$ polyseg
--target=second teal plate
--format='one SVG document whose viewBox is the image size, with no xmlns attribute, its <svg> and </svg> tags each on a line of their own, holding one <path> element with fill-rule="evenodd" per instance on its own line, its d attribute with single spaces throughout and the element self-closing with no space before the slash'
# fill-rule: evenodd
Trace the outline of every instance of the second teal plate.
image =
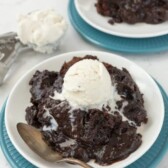
<svg viewBox="0 0 168 168">
<path fill-rule="evenodd" d="M 86 39 L 92 43 L 109 50 L 121 52 L 134 53 L 140 53 L 138 54 L 157 52 L 164 51 L 168 50 L 168 35 L 166 35 L 158 37 L 150 38 L 138 39 L 124 38 L 107 34 L 96 29 L 92 27 L 83 20 L 78 13 L 76 9 L 74 4 L 74 0 L 70 0 L 69 3 L 69 17 L 72 24 L 77 31 L 82 37 Z"/>
</svg>

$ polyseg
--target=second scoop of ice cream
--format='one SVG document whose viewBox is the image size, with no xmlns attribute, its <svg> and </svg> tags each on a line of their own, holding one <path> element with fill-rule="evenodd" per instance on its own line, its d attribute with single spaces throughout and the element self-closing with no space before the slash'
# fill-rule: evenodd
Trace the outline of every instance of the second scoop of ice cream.
<svg viewBox="0 0 168 168">
<path fill-rule="evenodd" d="M 104 65 L 100 62 L 96 60 L 85 59 L 76 63 L 71 67 L 70 68 L 65 75 L 64 80 L 63 89 L 62 93 L 63 95 L 69 102 L 72 106 L 88 108 L 93 107 L 101 107 L 109 101 L 113 96 L 113 87 L 112 85 L 110 76 L 107 70 Z"/>
<path fill-rule="evenodd" d="M 18 34 L 19 38 L 23 44 L 25 44 L 29 45 L 34 48 L 34 50 L 44 53 L 51 53 L 55 50 L 58 45 L 58 43 L 64 34 L 67 28 L 67 24 L 64 18 L 56 13 L 56 11 L 52 9 L 47 9 L 45 10 L 39 10 L 29 13 L 30 14 L 21 15 L 18 20 Z"/>
</svg>

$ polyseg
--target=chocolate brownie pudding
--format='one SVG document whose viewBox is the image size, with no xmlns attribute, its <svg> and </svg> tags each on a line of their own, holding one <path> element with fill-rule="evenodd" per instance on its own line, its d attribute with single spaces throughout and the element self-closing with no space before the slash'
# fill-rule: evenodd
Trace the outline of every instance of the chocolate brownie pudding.
<svg viewBox="0 0 168 168">
<path fill-rule="evenodd" d="M 156 24 L 164 22 L 168 20 L 168 1 L 166 0 L 97 0 L 96 6 L 97 10 L 98 13 L 104 16 L 112 17 L 111 18 L 109 21 L 109 23 L 114 24 L 115 22 L 118 23 L 126 22 L 127 23 L 132 24 L 140 22 L 143 22 L 151 24 Z"/>
<path fill-rule="evenodd" d="M 147 113 L 144 106 L 143 96 L 130 74 L 125 68 L 119 69 L 105 62 L 102 63 L 94 56 L 88 55 L 82 58 L 74 57 L 70 62 L 65 62 L 59 72 L 50 71 L 46 70 L 42 71 L 36 71 L 29 83 L 31 87 L 30 91 L 31 95 L 31 100 L 32 106 L 26 108 L 26 121 L 33 126 L 40 129 L 46 142 L 53 150 L 61 153 L 65 157 L 73 157 L 87 162 L 93 159 L 97 163 L 101 165 L 108 165 L 126 158 L 133 152 L 138 149 L 142 142 L 142 135 L 138 133 L 137 128 L 143 124 L 147 123 Z M 93 63 L 100 63 L 104 67 L 103 76 L 106 76 L 105 71 L 107 71 L 110 80 L 109 82 L 113 91 L 108 95 L 113 95 L 113 98 L 100 106 L 90 106 L 74 105 L 66 94 L 62 94 L 65 92 L 65 85 L 74 88 L 74 85 L 80 81 L 74 80 L 72 86 L 67 84 L 68 74 L 78 64 L 84 61 L 88 61 L 87 63 L 93 61 L 97 61 Z M 81 92 L 77 91 L 74 96 L 78 95 L 78 103 L 84 103 L 79 101 Z M 101 91 L 96 88 L 98 87 L 103 87 L 103 82 L 101 86 L 95 86 L 96 92 Z M 98 72 L 92 64 L 91 65 L 95 72 L 99 76 Z M 82 73 L 82 65 L 80 65 L 80 71 L 78 68 L 78 73 Z M 97 101 L 100 97 L 96 96 L 93 101 L 89 102 Z M 72 93 L 67 95 L 75 99 Z M 78 89 L 85 88 L 81 84 Z M 79 75 L 76 70 L 75 77 Z M 93 86 L 92 85 L 91 81 L 89 87 Z M 91 80 L 93 83 L 93 75 Z"/>
</svg>

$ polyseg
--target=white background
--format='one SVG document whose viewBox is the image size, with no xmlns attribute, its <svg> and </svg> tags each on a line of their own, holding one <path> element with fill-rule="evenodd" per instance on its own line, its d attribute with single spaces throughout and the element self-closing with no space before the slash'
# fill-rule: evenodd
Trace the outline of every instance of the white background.
<svg viewBox="0 0 168 168">
<path fill-rule="evenodd" d="M 38 9 L 54 8 L 57 12 L 61 14 L 66 18 L 69 23 L 69 28 L 67 33 L 59 50 L 54 55 L 71 51 L 84 50 L 96 50 L 107 51 L 97 47 L 82 39 L 74 29 L 71 25 L 69 21 L 67 12 L 68 4 L 68 0 L 0 0 L 0 34 L 11 31 L 17 31 L 17 18 L 20 13 L 26 13 Z M 130 59 L 142 67 L 150 74 L 156 79 L 158 80 L 168 94 L 168 52 L 163 53 L 155 53 L 148 55 L 137 55 L 119 54 L 126 58 Z M 47 58 L 52 56 L 43 55 L 30 51 L 20 53 L 16 61 L 10 70 L 6 78 L 4 84 L 0 88 L 0 108 L 2 105 L 16 81 L 29 69 L 38 63 Z M 0 168 L 10 168 L 8 163 L 3 155 L 3 154 L 0 148 Z M 168 152 L 159 165 L 158 168 L 168 168 Z"/>
</svg>

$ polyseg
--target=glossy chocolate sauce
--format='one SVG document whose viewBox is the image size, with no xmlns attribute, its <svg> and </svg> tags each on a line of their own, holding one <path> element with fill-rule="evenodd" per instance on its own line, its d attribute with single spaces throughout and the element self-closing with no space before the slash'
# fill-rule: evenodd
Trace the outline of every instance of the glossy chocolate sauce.
<svg viewBox="0 0 168 168">
<path fill-rule="evenodd" d="M 120 23 L 125 22 L 131 24 L 140 23 L 138 22 L 143 22 L 151 24 L 156 24 L 164 22 L 168 20 L 168 1 L 166 0 L 97 0 L 96 7 L 98 13 L 102 15 L 107 17 L 111 17 L 111 19 L 109 19 L 109 23 L 113 24 L 116 23 Z"/>
<path fill-rule="evenodd" d="M 87 55 L 83 58 L 75 57 L 70 62 L 65 62 L 60 71 L 61 72 L 53 72 L 47 70 L 41 71 L 36 71 L 29 83 L 31 87 L 30 91 L 31 95 L 31 100 L 32 106 L 26 108 L 26 121 L 31 125 L 41 129 L 45 140 L 52 149 L 61 153 L 65 157 L 73 157 L 87 162 L 93 159 L 97 163 L 101 165 L 108 165 L 121 160 L 129 156 L 133 152 L 138 149 L 142 142 L 142 136 L 137 131 L 137 127 L 147 122 L 147 114 L 144 105 L 143 97 L 128 71 L 124 68 L 121 70 L 107 63 L 104 63 L 111 77 L 112 83 L 116 85 L 116 90 L 122 99 L 116 102 L 116 106 L 113 110 L 109 107 L 102 107 L 102 109 L 90 109 L 86 111 L 82 109 L 73 109 L 66 100 L 53 99 L 52 97 L 55 91 L 62 93 L 63 78 L 68 69 L 75 63 L 84 59 L 97 59 L 97 57 Z M 122 115 L 129 119 L 129 121 L 124 121 Z M 57 126 L 54 126 L 53 118 L 57 122 Z M 124 102 L 128 103 L 123 107 Z M 123 115 L 120 114 L 121 108 Z"/>
</svg>

